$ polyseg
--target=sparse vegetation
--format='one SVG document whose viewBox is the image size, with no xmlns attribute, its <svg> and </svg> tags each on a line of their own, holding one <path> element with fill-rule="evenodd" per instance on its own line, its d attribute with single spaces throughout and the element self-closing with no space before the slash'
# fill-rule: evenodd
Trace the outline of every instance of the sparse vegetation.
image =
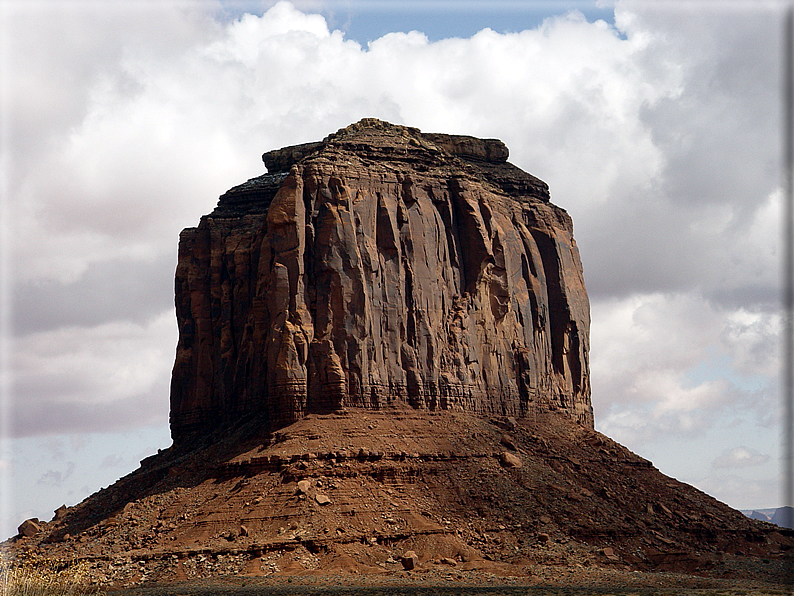
<svg viewBox="0 0 794 596">
<path fill-rule="evenodd" d="M 0 596 L 99 596 L 104 593 L 99 588 L 90 586 L 89 581 L 88 565 L 84 562 L 59 568 L 48 562 L 30 559 L 19 561 L 0 555 Z"/>
</svg>

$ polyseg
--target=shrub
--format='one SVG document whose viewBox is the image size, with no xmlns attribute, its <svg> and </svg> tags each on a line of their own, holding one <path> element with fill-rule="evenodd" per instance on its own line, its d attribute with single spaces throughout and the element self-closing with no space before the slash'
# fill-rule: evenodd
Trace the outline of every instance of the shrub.
<svg viewBox="0 0 794 596">
<path fill-rule="evenodd" d="M 99 588 L 88 585 L 89 576 L 87 563 L 83 562 L 70 565 L 56 566 L 49 562 L 28 558 L 22 561 L 16 561 L 4 556 L 0 555 L 0 596 L 98 596 L 104 593 Z"/>
</svg>

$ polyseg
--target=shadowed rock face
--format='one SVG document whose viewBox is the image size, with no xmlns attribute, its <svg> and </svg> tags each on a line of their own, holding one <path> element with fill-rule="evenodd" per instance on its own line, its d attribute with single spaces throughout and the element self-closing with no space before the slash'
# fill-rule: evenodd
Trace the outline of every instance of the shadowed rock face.
<svg viewBox="0 0 794 596">
<path fill-rule="evenodd" d="M 507 162 L 508 150 L 501 141 L 427 133 L 367 118 L 315 143 L 285 148 L 263 155 L 268 172 L 226 192 L 212 213 L 181 233 L 176 281 L 176 308 L 180 334 L 171 387 L 171 429 L 175 442 L 202 429 L 256 414 L 273 430 L 312 412 L 320 413 L 351 406 L 378 409 L 403 402 L 419 409 L 461 410 L 485 414 L 528 416 L 553 409 L 592 428 L 589 371 L 589 305 L 569 215 L 550 203 L 546 184 Z"/>
</svg>

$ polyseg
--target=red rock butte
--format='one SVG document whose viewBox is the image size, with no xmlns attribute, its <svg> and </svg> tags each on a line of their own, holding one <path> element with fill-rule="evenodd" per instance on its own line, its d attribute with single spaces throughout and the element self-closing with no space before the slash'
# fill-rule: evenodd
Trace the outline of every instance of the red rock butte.
<svg viewBox="0 0 794 596">
<path fill-rule="evenodd" d="M 171 392 L 172 446 L 142 460 L 141 467 L 72 507 L 59 507 L 51 521 L 23 520 L 18 535 L 0 545 L 0 568 L 5 557 L 25 569 L 85 569 L 93 585 L 159 593 L 197 593 L 249 593 L 259 585 L 268 593 L 301 593 L 354 578 L 357 586 L 447 586 L 452 594 L 473 585 L 598 587 L 599 594 L 623 585 L 648 593 L 653 588 L 718 588 L 735 593 L 779 593 L 789 583 L 794 531 L 749 518 L 696 489 L 663 475 L 654 465 L 593 429 L 588 363 L 589 304 L 569 216 L 550 202 L 546 184 L 507 162 L 507 149 L 500 141 L 434 134 L 366 118 L 318 142 L 265 153 L 268 173 L 228 191 L 199 226 L 182 232 L 176 280 L 176 303 L 180 334 Z"/>
<path fill-rule="evenodd" d="M 328 413 L 348 406 L 376 410 L 403 404 L 421 410 L 446 410 L 526 418 L 553 410 L 587 427 L 593 427 L 589 374 L 589 305 L 571 219 L 564 210 L 550 203 L 547 184 L 507 162 L 508 148 L 499 140 L 430 133 L 369 118 L 342 129 L 318 142 L 283 148 L 262 155 L 268 172 L 225 192 L 214 211 L 181 233 L 176 278 L 176 309 L 180 334 L 171 386 L 171 431 L 176 443 L 198 432 L 257 415 L 270 430 L 285 426 L 310 413 Z"/>
</svg>

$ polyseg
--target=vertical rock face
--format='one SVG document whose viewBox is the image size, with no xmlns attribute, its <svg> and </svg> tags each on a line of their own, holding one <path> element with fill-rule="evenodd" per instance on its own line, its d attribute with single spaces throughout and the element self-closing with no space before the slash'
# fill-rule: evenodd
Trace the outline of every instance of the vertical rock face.
<svg viewBox="0 0 794 596">
<path fill-rule="evenodd" d="M 555 409 L 587 426 L 593 426 L 588 362 L 589 305 L 569 215 L 550 203 L 546 184 L 507 162 L 508 150 L 500 141 L 429 133 L 367 118 L 318 142 L 272 151 L 263 156 L 268 173 L 229 190 L 212 213 L 181 233 L 176 281 L 176 306 L 180 334 L 171 387 L 171 430 L 175 441 L 201 430 L 255 413 L 273 428 L 290 423 L 307 413 L 331 411 L 346 406 L 380 409 L 401 402 L 420 409 L 450 409 L 521 417 Z"/>
</svg>

